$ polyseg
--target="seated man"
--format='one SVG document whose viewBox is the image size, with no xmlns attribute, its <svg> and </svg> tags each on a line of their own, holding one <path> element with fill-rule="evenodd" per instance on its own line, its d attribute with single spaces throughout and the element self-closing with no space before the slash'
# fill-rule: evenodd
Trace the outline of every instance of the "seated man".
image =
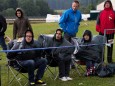
<svg viewBox="0 0 115 86">
<path fill-rule="evenodd" d="M 79 45 L 79 47 L 78 51 L 75 55 L 76 58 L 79 59 L 83 61 L 85 61 L 86 65 L 86 69 L 87 73 L 86 71 L 86 76 L 88 76 L 94 74 L 95 70 L 94 72 L 94 64 L 100 62 L 101 58 L 100 59 L 100 55 L 96 47 L 98 46 L 94 45 L 95 43 L 96 42 L 92 41 L 92 35 L 91 31 L 87 30 L 85 30 L 85 32 L 83 34 L 83 38 L 77 40 Z"/>
<path fill-rule="evenodd" d="M 44 36 L 44 35 L 39 36 L 38 41 L 42 43 L 41 44 L 44 46 L 42 47 L 57 47 L 59 48 L 54 48 L 50 49 L 52 48 L 46 50 L 45 53 L 46 53 L 46 57 L 49 56 L 53 57 L 56 61 L 58 63 L 59 69 L 59 79 L 63 81 L 66 81 L 71 80 L 73 79 L 69 77 L 70 66 L 71 60 L 71 55 L 74 51 L 74 48 L 71 43 L 70 43 L 65 39 L 64 39 L 62 35 L 63 31 L 61 29 L 57 29 L 53 37 Z M 64 47 L 65 46 L 67 47 Z"/>
<path fill-rule="evenodd" d="M 9 59 L 14 58 L 18 60 L 19 64 L 25 68 L 26 70 L 27 68 L 29 80 L 30 84 L 30 86 L 35 86 L 35 84 L 39 84 L 46 85 L 46 83 L 42 81 L 41 80 L 44 74 L 45 69 L 47 64 L 47 60 L 45 58 L 41 58 L 41 54 L 40 50 L 31 50 L 29 51 L 12 52 L 9 52 L 7 55 L 7 56 Z M 34 35 L 32 31 L 31 30 L 27 30 L 25 33 L 24 39 L 20 42 L 19 41 L 13 44 L 15 45 L 12 47 L 12 50 L 21 49 L 28 49 L 35 48 L 39 48 L 41 47 L 39 43 L 37 43 L 39 42 L 34 40 Z M 37 70 L 38 68 L 36 76 L 34 76 L 34 72 L 36 68 Z M 15 54 L 15 58 L 14 56 Z"/>
</svg>

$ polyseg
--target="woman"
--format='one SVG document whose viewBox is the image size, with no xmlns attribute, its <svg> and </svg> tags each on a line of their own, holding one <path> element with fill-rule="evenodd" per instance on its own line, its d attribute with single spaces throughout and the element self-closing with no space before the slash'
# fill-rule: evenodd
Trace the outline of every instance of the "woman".
<svg viewBox="0 0 115 86">
<path fill-rule="evenodd" d="M 104 4 L 104 10 L 101 11 L 97 18 L 96 31 L 99 32 L 99 35 L 105 35 L 107 40 L 108 43 L 110 39 L 112 41 L 114 38 L 114 30 L 112 29 L 115 29 L 115 14 L 113 10 L 112 4 L 110 0 L 107 0 Z M 108 46 L 107 49 L 107 59 L 108 63 L 111 63 L 112 62 L 112 58 L 113 44 L 110 45 L 112 46 Z"/>
</svg>

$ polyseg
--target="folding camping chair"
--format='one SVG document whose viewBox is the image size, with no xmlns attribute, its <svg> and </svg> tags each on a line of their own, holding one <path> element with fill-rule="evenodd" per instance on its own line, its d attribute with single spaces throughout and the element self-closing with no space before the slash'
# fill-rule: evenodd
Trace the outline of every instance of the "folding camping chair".
<svg viewBox="0 0 115 86">
<path fill-rule="evenodd" d="M 22 66 L 20 64 L 15 58 L 11 59 L 10 60 L 7 54 L 7 58 L 8 66 L 7 64 L 8 68 L 8 86 L 12 84 L 14 80 L 16 80 L 20 86 L 26 86 L 28 82 L 28 78 L 25 74 L 27 73 L 27 70 Z M 11 49 L 15 41 L 10 41 L 12 42 L 8 43 L 7 48 L 8 50 L 12 50 Z M 27 82 L 22 84 L 21 80 L 22 78 L 23 77 L 18 77 L 20 74 L 25 78 L 27 79 Z M 10 76 L 10 72 L 11 72 L 13 76 L 11 79 Z"/>
<path fill-rule="evenodd" d="M 104 45 L 106 41 L 104 36 L 100 35 L 97 35 L 93 37 L 92 41 L 93 41 L 95 45 L 93 46 L 97 46 L 96 49 L 93 49 L 99 53 L 99 56 L 100 62 L 102 62 L 104 58 Z M 85 71 L 83 67 L 81 66 L 81 62 L 79 61 L 83 61 L 76 58 L 78 57 L 73 57 L 72 59 L 74 64 L 77 64 L 76 69 L 79 74 L 81 73 L 79 71 L 81 70 L 77 70 L 80 69 L 82 70 Z M 76 52 L 75 50 L 74 54 L 78 53 L 77 52 L 78 48 L 79 49 L 78 45 L 79 46 L 77 42 L 77 39 L 79 38 L 72 38 L 73 41 L 76 48 Z M 85 64 L 84 63 L 84 65 L 85 65 Z M 79 67 L 80 68 L 78 68 L 78 67 Z"/>
<path fill-rule="evenodd" d="M 57 71 L 58 72 L 57 70 L 58 64 L 56 60 L 54 59 L 56 58 L 51 56 L 53 55 L 49 55 L 49 50 L 47 49 L 48 50 L 43 50 L 43 57 L 44 57 L 48 60 L 48 64 L 46 68 L 46 70 L 48 70 L 50 74 L 49 73 L 50 77 L 51 78 L 55 80 L 57 79 L 58 75 Z M 38 39 L 41 44 L 43 47 L 47 47 L 46 39 L 47 40 L 46 38 L 50 39 L 54 36 L 50 34 L 51 35 L 45 35 L 41 34 L 39 37 L 39 39 Z M 53 68 L 53 69 L 52 70 L 52 68 Z"/>
<path fill-rule="evenodd" d="M 75 55 L 78 51 L 79 50 L 79 46 L 78 41 L 77 43 L 78 38 L 74 37 L 70 40 L 72 40 L 72 44 L 75 46 L 75 50 L 72 56 L 71 55 L 72 59 L 72 62 L 75 67 L 75 69 L 80 76 L 82 75 L 80 71 L 80 69 L 84 72 L 85 71 L 83 67 L 81 65 L 85 65 L 83 61 L 81 61 L 78 59 L 76 59 Z M 82 64 L 82 63 L 83 63 L 84 64 Z"/>
<path fill-rule="evenodd" d="M 58 68 L 57 70 L 58 66 L 58 62 L 54 59 L 56 58 L 50 56 L 46 56 L 47 60 L 48 60 L 48 64 L 46 68 L 46 70 L 48 70 L 50 74 L 49 75 L 51 79 L 56 80 L 58 76 Z"/>
</svg>

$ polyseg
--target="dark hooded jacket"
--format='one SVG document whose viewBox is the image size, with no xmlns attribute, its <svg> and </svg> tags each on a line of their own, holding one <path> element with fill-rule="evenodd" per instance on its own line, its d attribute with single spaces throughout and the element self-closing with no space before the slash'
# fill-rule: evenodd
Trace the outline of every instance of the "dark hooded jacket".
<svg viewBox="0 0 115 86">
<path fill-rule="evenodd" d="M 1 15 L 0 16 L 0 36 L 4 36 L 5 34 L 5 30 L 6 32 L 7 26 L 6 19 Z"/>
<path fill-rule="evenodd" d="M 41 57 L 41 50 L 28 50 L 30 51 L 25 51 L 13 52 L 9 52 L 7 55 L 7 56 L 9 59 L 16 58 L 18 60 L 25 60 L 34 59 L 38 57 Z M 36 48 L 41 48 L 41 46 L 39 42 L 33 39 L 32 40 L 30 43 L 27 43 L 25 39 L 25 36 L 23 40 L 21 41 L 23 42 L 17 42 L 17 40 L 14 40 L 9 43 L 10 48 L 8 49 L 13 50 L 27 49 Z"/>
<path fill-rule="evenodd" d="M 18 38 L 23 37 L 26 30 L 32 30 L 31 24 L 30 23 L 28 19 L 29 18 L 25 18 L 24 15 L 23 11 L 19 8 L 18 9 L 17 7 L 16 12 L 19 11 L 21 12 L 21 18 L 20 16 L 19 18 L 15 12 L 15 14 L 17 17 L 18 18 L 14 21 L 13 30 L 13 39 L 16 39 L 18 36 Z"/>
<path fill-rule="evenodd" d="M 86 60 L 91 60 L 96 62 L 100 62 L 100 57 L 98 49 L 96 47 L 98 46 L 94 45 L 97 43 L 92 40 L 92 35 L 91 31 L 87 30 L 86 30 L 83 35 L 83 38 L 86 34 L 87 35 L 89 36 L 89 40 L 85 40 L 84 38 L 77 39 L 79 45 L 79 49 L 76 55 L 75 55 L 77 59 Z"/>
<path fill-rule="evenodd" d="M 73 45 L 64 38 L 62 37 L 63 38 L 59 41 L 55 39 L 55 34 L 53 37 L 49 37 L 45 35 L 40 35 L 38 39 L 38 40 L 42 46 L 46 48 L 49 47 L 60 47 L 58 48 L 54 48 L 46 49 L 45 52 L 46 57 L 47 56 L 51 56 L 55 58 L 57 57 L 58 58 L 65 60 L 70 60 L 71 59 L 71 55 L 74 51 L 75 47 L 74 49 Z M 67 47 L 64 47 L 65 46 Z"/>
</svg>

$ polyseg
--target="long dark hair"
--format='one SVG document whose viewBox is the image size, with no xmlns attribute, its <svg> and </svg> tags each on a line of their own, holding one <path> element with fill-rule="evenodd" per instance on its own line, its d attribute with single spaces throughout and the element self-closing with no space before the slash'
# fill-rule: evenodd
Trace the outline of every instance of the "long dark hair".
<svg viewBox="0 0 115 86">
<path fill-rule="evenodd" d="M 106 0 L 108 1 L 105 1 L 104 6 L 104 9 L 107 2 L 108 3 L 110 4 L 110 8 L 113 8 L 112 4 L 110 0 Z"/>
</svg>

